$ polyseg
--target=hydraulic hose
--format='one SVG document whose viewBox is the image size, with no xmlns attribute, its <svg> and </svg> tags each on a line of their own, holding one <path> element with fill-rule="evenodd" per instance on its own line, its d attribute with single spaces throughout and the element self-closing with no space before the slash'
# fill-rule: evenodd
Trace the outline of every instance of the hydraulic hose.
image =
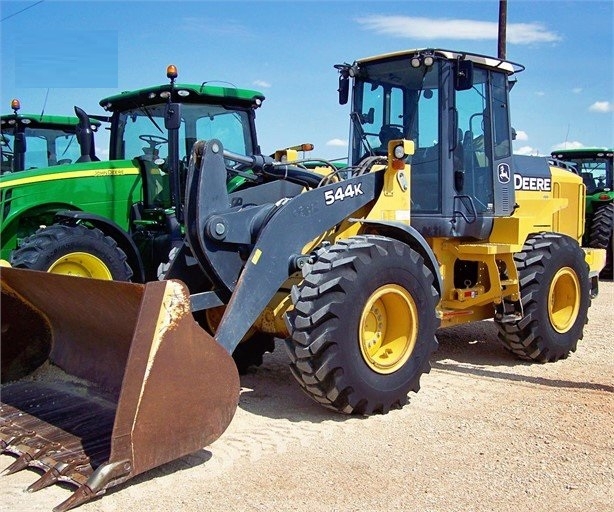
<svg viewBox="0 0 614 512">
<path fill-rule="evenodd" d="M 277 162 L 273 158 L 262 155 L 254 155 L 250 156 L 238 154 L 227 150 L 223 151 L 224 158 L 244 164 L 254 170 L 259 171 L 269 176 L 290 181 L 305 186 L 312 188 L 317 188 L 322 180 L 322 176 L 316 173 L 299 166 Z"/>
</svg>

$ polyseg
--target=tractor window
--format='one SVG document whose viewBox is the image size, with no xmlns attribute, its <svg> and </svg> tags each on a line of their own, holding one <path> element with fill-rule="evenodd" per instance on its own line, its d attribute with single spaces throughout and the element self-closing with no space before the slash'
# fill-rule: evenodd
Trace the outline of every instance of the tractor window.
<svg viewBox="0 0 614 512">
<path fill-rule="evenodd" d="M 380 131 L 384 122 L 384 97 L 385 95 L 383 86 L 369 83 L 363 84 L 363 102 L 361 119 L 364 133 L 366 140 L 371 148 L 381 148 L 381 143 L 379 136 Z"/>
<path fill-rule="evenodd" d="M 26 139 L 26 148 L 24 169 L 43 168 L 48 166 L 49 157 L 53 155 L 48 150 L 47 139 L 43 136 L 39 135 L 37 130 L 25 129 Z"/>
<path fill-rule="evenodd" d="M 253 154 L 249 121 L 247 112 L 226 109 L 220 106 L 203 104 L 183 104 L 182 109 L 182 119 L 179 131 L 179 160 L 186 160 L 194 143 L 200 139 L 208 140 L 214 138 L 221 140 L 225 149 L 242 154 Z M 168 158 L 168 132 L 165 127 L 164 116 L 166 105 L 155 105 L 145 106 L 119 114 L 117 145 L 114 158 L 131 159 L 138 156 L 144 156 L 151 160 Z"/>
<path fill-rule="evenodd" d="M 491 73 L 492 112 L 493 126 L 494 158 L 499 159 L 511 156 L 511 144 L 509 111 L 507 103 L 507 81 L 504 73 Z"/>
<path fill-rule="evenodd" d="M 43 168 L 60 164 L 74 163 L 80 157 L 80 147 L 74 134 L 66 132 L 58 128 L 35 128 L 25 127 L 24 132 L 26 140 L 26 152 L 24 156 L 24 169 Z M 13 148 L 14 144 L 14 137 L 12 133 L 2 133 L 2 172 L 10 171 L 14 172 Z"/>
<path fill-rule="evenodd" d="M 201 107 L 200 116 L 196 121 L 196 139 L 208 140 L 215 138 L 221 141 L 224 148 L 229 151 L 245 155 L 251 155 L 253 151 L 251 147 L 251 139 L 246 134 L 249 123 L 246 113 L 241 111 L 230 111 L 218 106 L 207 107 Z"/>
<path fill-rule="evenodd" d="M 366 82 L 363 85 L 360 121 L 366 142 L 375 154 L 383 155 L 387 154 L 388 141 L 401 138 L 405 136 L 406 129 L 403 88 Z"/>
<path fill-rule="evenodd" d="M 475 68 L 474 73 L 474 84 L 472 88 L 464 91 L 456 91 L 456 106 L 458 113 L 458 123 L 459 131 L 462 131 L 463 164 L 465 177 L 462 193 L 472 197 L 478 214 L 493 210 L 493 187 L 491 166 L 492 140 L 491 122 L 488 105 L 488 74 L 486 70 Z"/>
<path fill-rule="evenodd" d="M 585 185 L 587 189 L 587 194 L 592 194 L 598 191 L 611 187 L 611 169 L 610 172 L 610 180 L 607 179 L 607 172 L 608 160 L 599 158 L 593 159 L 583 159 L 575 160 L 575 162 Z"/>
<path fill-rule="evenodd" d="M 2 173 L 14 171 L 14 137 L 12 133 L 8 133 L 2 132 L 1 137 L 0 144 L 1 166 L 1 171 Z"/>
<path fill-rule="evenodd" d="M 75 163 L 81 154 L 80 147 L 75 134 L 61 134 L 52 139 L 50 146 L 55 149 L 50 158 L 50 165 L 61 164 Z"/>
<path fill-rule="evenodd" d="M 132 159 L 139 156 L 144 156 L 152 161 L 159 158 L 165 159 L 168 155 L 168 134 L 164 125 L 164 115 L 165 105 L 144 106 L 121 114 L 119 119 L 117 145 L 115 157 L 119 159 Z"/>
<path fill-rule="evenodd" d="M 414 139 L 416 143 L 415 152 L 411 160 L 412 204 L 412 209 L 416 211 L 433 213 L 441 210 L 440 172 L 439 119 L 439 91 L 435 84 L 435 87 L 426 89 L 414 94 L 419 94 L 417 117 L 414 121 L 412 130 L 414 134 Z"/>
</svg>

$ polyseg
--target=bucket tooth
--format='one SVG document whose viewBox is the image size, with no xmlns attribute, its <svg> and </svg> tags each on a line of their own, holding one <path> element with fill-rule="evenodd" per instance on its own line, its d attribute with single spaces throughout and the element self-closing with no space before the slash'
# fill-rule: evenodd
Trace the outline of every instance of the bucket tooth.
<svg viewBox="0 0 614 512">
<path fill-rule="evenodd" d="M 59 462 L 54 466 L 50 468 L 35 482 L 26 489 L 26 492 L 35 492 L 54 484 L 61 480 L 78 485 L 80 483 L 75 481 L 74 476 L 75 472 L 89 463 L 89 457 L 82 455 L 65 462 Z M 68 478 L 68 475 L 73 475 L 73 478 Z"/>
<path fill-rule="evenodd" d="M 24 440 L 33 437 L 35 434 L 35 432 L 31 430 L 24 430 L 19 428 L 5 427 L 0 427 L 0 453 L 12 452 L 11 447 L 20 443 Z"/>
<path fill-rule="evenodd" d="M 25 453 L 20 456 L 11 464 L 0 473 L 2 475 L 10 475 L 22 470 L 28 467 L 31 460 L 32 460 L 32 456 L 27 453 Z"/>
<path fill-rule="evenodd" d="M 53 512 L 64 512 L 71 509 L 75 508 L 93 499 L 96 495 L 88 486 L 84 484 L 77 489 L 70 497 L 60 504 L 54 508 L 53 507 Z"/>
<path fill-rule="evenodd" d="M 35 492 L 45 488 L 58 482 L 60 473 L 54 466 L 48 470 L 36 481 L 32 484 L 26 488 L 26 492 Z"/>
<path fill-rule="evenodd" d="M 30 446 L 35 450 L 34 453 L 24 452 L 9 466 L 2 471 L 2 474 L 7 475 L 13 474 L 26 468 L 31 465 L 32 462 L 40 459 L 49 453 L 58 449 L 60 445 L 57 443 L 52 442 L 44 443 L 40 441 L 37 441 Z"/>
<path fill-rule="evenodd" d="M 89 478 L 86 483 L 78 487 L 69 498 L 53 509 L 54 512 L 63 512 L 81 505 L 92 499 L 105 493 L 107 488 L 110 487 L 112 482 L 119 483 L 127 479 L 132 469 L 130 461 L 125 460 L 116 462 L 104 464 L 98 468 Z"/>
</svg>

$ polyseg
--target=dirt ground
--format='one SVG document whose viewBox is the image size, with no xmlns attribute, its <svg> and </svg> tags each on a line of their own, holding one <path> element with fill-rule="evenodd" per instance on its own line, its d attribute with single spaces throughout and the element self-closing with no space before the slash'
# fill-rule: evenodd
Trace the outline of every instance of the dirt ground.
<svg viewBox="0 0 614 512">
<path fill-rule="evenodd" d="M 177 460 L 110 490 L 105 497 L 81 506 L 80 512 L 143 511 L 342 511 L 521 511 L 602 512 L 614 510 L 614 365 L 611 350 L 614 339 L 614 282 L 602 282 L 600 296 L 592 303 L 583 341 L 569 358 L 552 364 L 529 364 L 516 360 L 498 344 L 492 321 L 439 331 L 440 348 L 432 358 L 432 371 L 421 379 L 422 388 L 404 409 L 365 419 L 341 416 L 325 410 L 302 394 L 288 369 L 284 349 L 280 344 L 257 371 L 241 378 L 242 392 L 237 414 L 226 433 L 212 445 L 191 456 Z M 55 486 L 31 495 L 21 492 L 38 477 L 31 469 L 13 475 L 0 477 L 0 509 L 8 511 L 49 511 L 70 495 L 71 487 Z M 6 467 L 14 457 L 1 455 L 0 468 Z"/>
</svg>

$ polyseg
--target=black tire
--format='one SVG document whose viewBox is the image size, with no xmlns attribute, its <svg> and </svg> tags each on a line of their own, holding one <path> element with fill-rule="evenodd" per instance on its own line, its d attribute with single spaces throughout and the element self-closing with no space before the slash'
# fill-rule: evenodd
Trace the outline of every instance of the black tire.
<svg viewBox="0 0 614 512">
<path fill-rule="evenodd" d="M 317 250 L 315 263 L 304 267 L 302 284 L 292 289 L 293 308 L 286 317 L 290 338 L 285 342 L 291 361 L 291 371 L 305 392 L 312 398 L 326 407 L 344 413 L 365 415 L 388 412 L 391 408 L 401 408 L 407 401 L 409 391 L 418 392 L 421 374 L 430 372 L 430 357 L 437 347 L 435 332 L 440 323 L 435 316 L 439 296 L 433 285 L 433 276 L 420 255 L 404 243 L 380 236 L 357 236 Z M 384 360 L 387 346 L 391 355 L 389 364 Z M 387 314 L 394 314 L 394 321 L 388 320 Z M 390 343 L 389 338 L 400 342 Z"/>
<path fill-rule="evenodd" d="M 250 329 L 244 339 L 237 346 L 233 352 L 232 356 L 239 374 L 243 375 L 247 374 L 250 368 L 263 365 L 263 357 L 266 352 L 273 353 L 275 346 L 275 337 L 267 333 L 257 331 Z M 225 305 L 196 313 L 195 318 L 200 325 L 204 329 L 213 337 L 225 310 Z"/>
<path fill-rule="evenodd" d="M 240 375 L 245 375 L 251 367 L 257 367 L 263 365 L 263 357 L 266 352 L 273 353 L 275 346 L 275 341 L 274 337 L 268 334 L 258 332 L 245 341 L 240 343 L 231 354 Z"/>
<path fill-rule="evenodd" d="M 505 347 L 522 359 L 540 362 L 553 362 L 563 359 L 576 350 L 577 343 L 583 336 L 583 329 L 587 321 L 587 315 L 590 304 L 590 284 L 587 265 L 584 258 L 584 253 L 576 241 L 566 236 L 546 233 L 530 236 L 525 243 L 522 251 L 514 256 L 519 275 L 521 300 L 524 315 L 522 319 L 509 323 L 497 322 L 500 339 Z"/>
<path fill-rule="evenodd" d="M 126 254 L 120 249 L 112 238 L 104 235 L 99 229 L 91 228 L 81 225 L 67 225 L 55 224 L 40 229 L 35 233 L 26 238 L 19 247 L 12 252 L 10 262 L 13 267 L 94 278 L 123 281 L 129 281 L 133 273 L 127 262 Z"/>
<path fill-rule="evenodd" d="M 613 248 L 614 212 L 614 203 L 610 203 L 597 209 L 593 216 L 590 228 L 589 241 L 589 247 L 606 249 L 606 264 L 604 268 L 600 273 L 600 277 L 604 279 L 613 279 Z"/>
</svg>

